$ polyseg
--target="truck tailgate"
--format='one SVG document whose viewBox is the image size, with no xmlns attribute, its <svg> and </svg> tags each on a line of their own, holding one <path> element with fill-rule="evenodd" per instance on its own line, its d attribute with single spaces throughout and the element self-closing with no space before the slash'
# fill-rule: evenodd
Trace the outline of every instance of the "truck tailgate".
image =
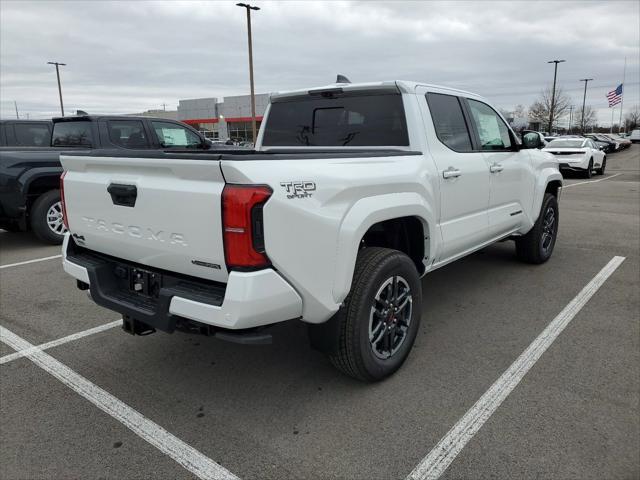
<svg viewBox="0 0 640 480">
<path fill-rule="evenodd" d="M 225 184 L 218 159 L 129 158 L 71 155 L 61 155 L 61 162 L 66 173 L 64 179 L 64 193 L 70 232 L 76 243 L 91 250 L 144 265 L 225 283 L 228 276 L 224 258 L 221 213 L 221 195 Z"/>
</svg>

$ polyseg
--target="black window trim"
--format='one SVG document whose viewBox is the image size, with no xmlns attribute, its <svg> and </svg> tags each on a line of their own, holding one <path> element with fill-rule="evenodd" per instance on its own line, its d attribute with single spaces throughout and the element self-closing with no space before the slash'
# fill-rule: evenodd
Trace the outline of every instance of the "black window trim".
<svg viewBox="0 0 640 480">
<path fill-rule="evenodd" d="M 496 153 L 503 152 L 512 152 L 517 151 L 517 143 L 516 137 L 509 125 L 505 122 L 497 111 L 490 105 L 480 100 L 473 98 L 461 97 L 460 100 L 464 103 L 466 111 L 472 126 L 473 134 L 475 141 L 475 145 L 476 151 Z M 477 102 L 486 106 L 491 109 L 498 118 L 506 127 L 512 144 L 509 148 L 486 150 L 482 149 L 482 146 L 478 131 L 474 121 L 469 102 L 471 100 Z"/>
<path fill-rule="evenodd" d="M 462 98 L 456 95 L 430 91 L 425 92 L 425 99 L 429 108 L 429 111 L 436 135 L 440 143 L 450 150 L 459 153 L 473 153 L 477 152 L 477 141 L 470 127 L 470 121 L 468 113 L 466 110 L 466 105 Z M 457 150 L 446 144 L 440 137 L 437 130 L 433 116 L 432 106 L 429 100 L 429 95 L 435 95 L 433 94 L 456 98 L 460 107 L 470 140 L 471 150 Z"/>
</svg>

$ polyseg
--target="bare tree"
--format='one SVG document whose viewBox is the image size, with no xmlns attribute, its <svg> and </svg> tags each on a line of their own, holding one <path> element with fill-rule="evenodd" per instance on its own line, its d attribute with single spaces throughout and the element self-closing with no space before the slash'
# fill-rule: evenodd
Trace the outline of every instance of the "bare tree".
<svg viewBox="0 0 640 480">
<path fill-rule="evenodd" d="M 640 124 L 640 105 L 636 105 L 628 110 L 624 118 L 625 125 L 628 131 L 636 129 Z"/>
<path fill-rule="evenodd" d="M 595 109 L 588 105 L 586 105 L 584 109 L 584 124 L 581 125 L 581 131 L 584 132 L 586 128 L 595 125 L 597 120 L 597 114 Z M 582 122 L 582 109 L 580 109 L 576 112 L 575 117 L 578 122 Z"/>
<path fill-rule="evenodd" d="M 550 87 L 548 87 L 542 91 L 539 98 L 529 107 L 529 118 L 534 122 L 539 122 L 543 124 L 548 124 L 551 114 L 552 92 Z M 561 88 L 557 87 L 556 90 L 553 113 L 554 126 L 556 126 L 558 122 L 565 114 L 568 110 L 571 103 L 570 98 L 565 94 Z"/>
</svg>

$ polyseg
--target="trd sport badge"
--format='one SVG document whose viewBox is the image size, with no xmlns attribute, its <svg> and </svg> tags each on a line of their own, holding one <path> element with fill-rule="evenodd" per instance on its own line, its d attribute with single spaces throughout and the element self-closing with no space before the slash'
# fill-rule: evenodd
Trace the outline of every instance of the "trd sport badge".
<svg viewBox="0 0 640 480">
<path fill-rule="evenodd" d="M 287 194 L 287 199 L 300 198 L 307 198 L 312 197 L 312 192 L 316 191 L 316 186 L 315 182 L 307 181 L 292 181 L 288 182 L 281 182 L 280 184 L 285 190 Z"/>
</svg>

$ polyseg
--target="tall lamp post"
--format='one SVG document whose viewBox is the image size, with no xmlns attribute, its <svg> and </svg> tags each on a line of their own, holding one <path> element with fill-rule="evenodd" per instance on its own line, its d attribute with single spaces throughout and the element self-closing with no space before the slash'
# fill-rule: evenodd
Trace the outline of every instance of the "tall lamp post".
<svg viewBox="0 0 640 480">
<path fill-rule="evenodd" d="M 243 3 L 237 3 L 236 5 L 246 9 L 247 21 L 248 41 L 249 63 L 250 85 L 251 106 L 252 112 L 252 130 L 253 142 L 255 146 L 257 136 L 256 129 L 255 97 L 254 87 L 253 66 L 252 44 L 251 21 L 251 10 L 260 10 L 260 8 L 258 7 Z"/>
<path fill-rule="evenodd" d="M 562 63 L 566 60 L 552 60 L 547 63 L 554 63 L 554 79 L 553 83 L 552 94 L 549 119 L 548 131 L 551 136 L 552 133 L 552 127 L 554 118 L 555 108 L 555 97 L 556 85 L 557 73 L 558 63 Z"/>
<path fill-rule="evenodd" d="M 64 118 L 64 109 L 62 96 L 61 89 L 61 84 L 59 70 L 59 66 L 66 66 L 66 64 L 57 62 L 47 62 L 48 64 L 55 65 L 56 69 L 58 87 L 61 112 L 61 113 Z"/>
<path fill-rule="evenodd" d="M 585 108 L 586 98 L 587 86 L 588 82 L 593 80 L 593 78 L 588 78 L 584 79 L 579 80 L 585 82 L 582 108 L 581 117 L 581 134 L 584 134 L 584 126 L 585 128 L 584 122 Z"/>
</svg>

